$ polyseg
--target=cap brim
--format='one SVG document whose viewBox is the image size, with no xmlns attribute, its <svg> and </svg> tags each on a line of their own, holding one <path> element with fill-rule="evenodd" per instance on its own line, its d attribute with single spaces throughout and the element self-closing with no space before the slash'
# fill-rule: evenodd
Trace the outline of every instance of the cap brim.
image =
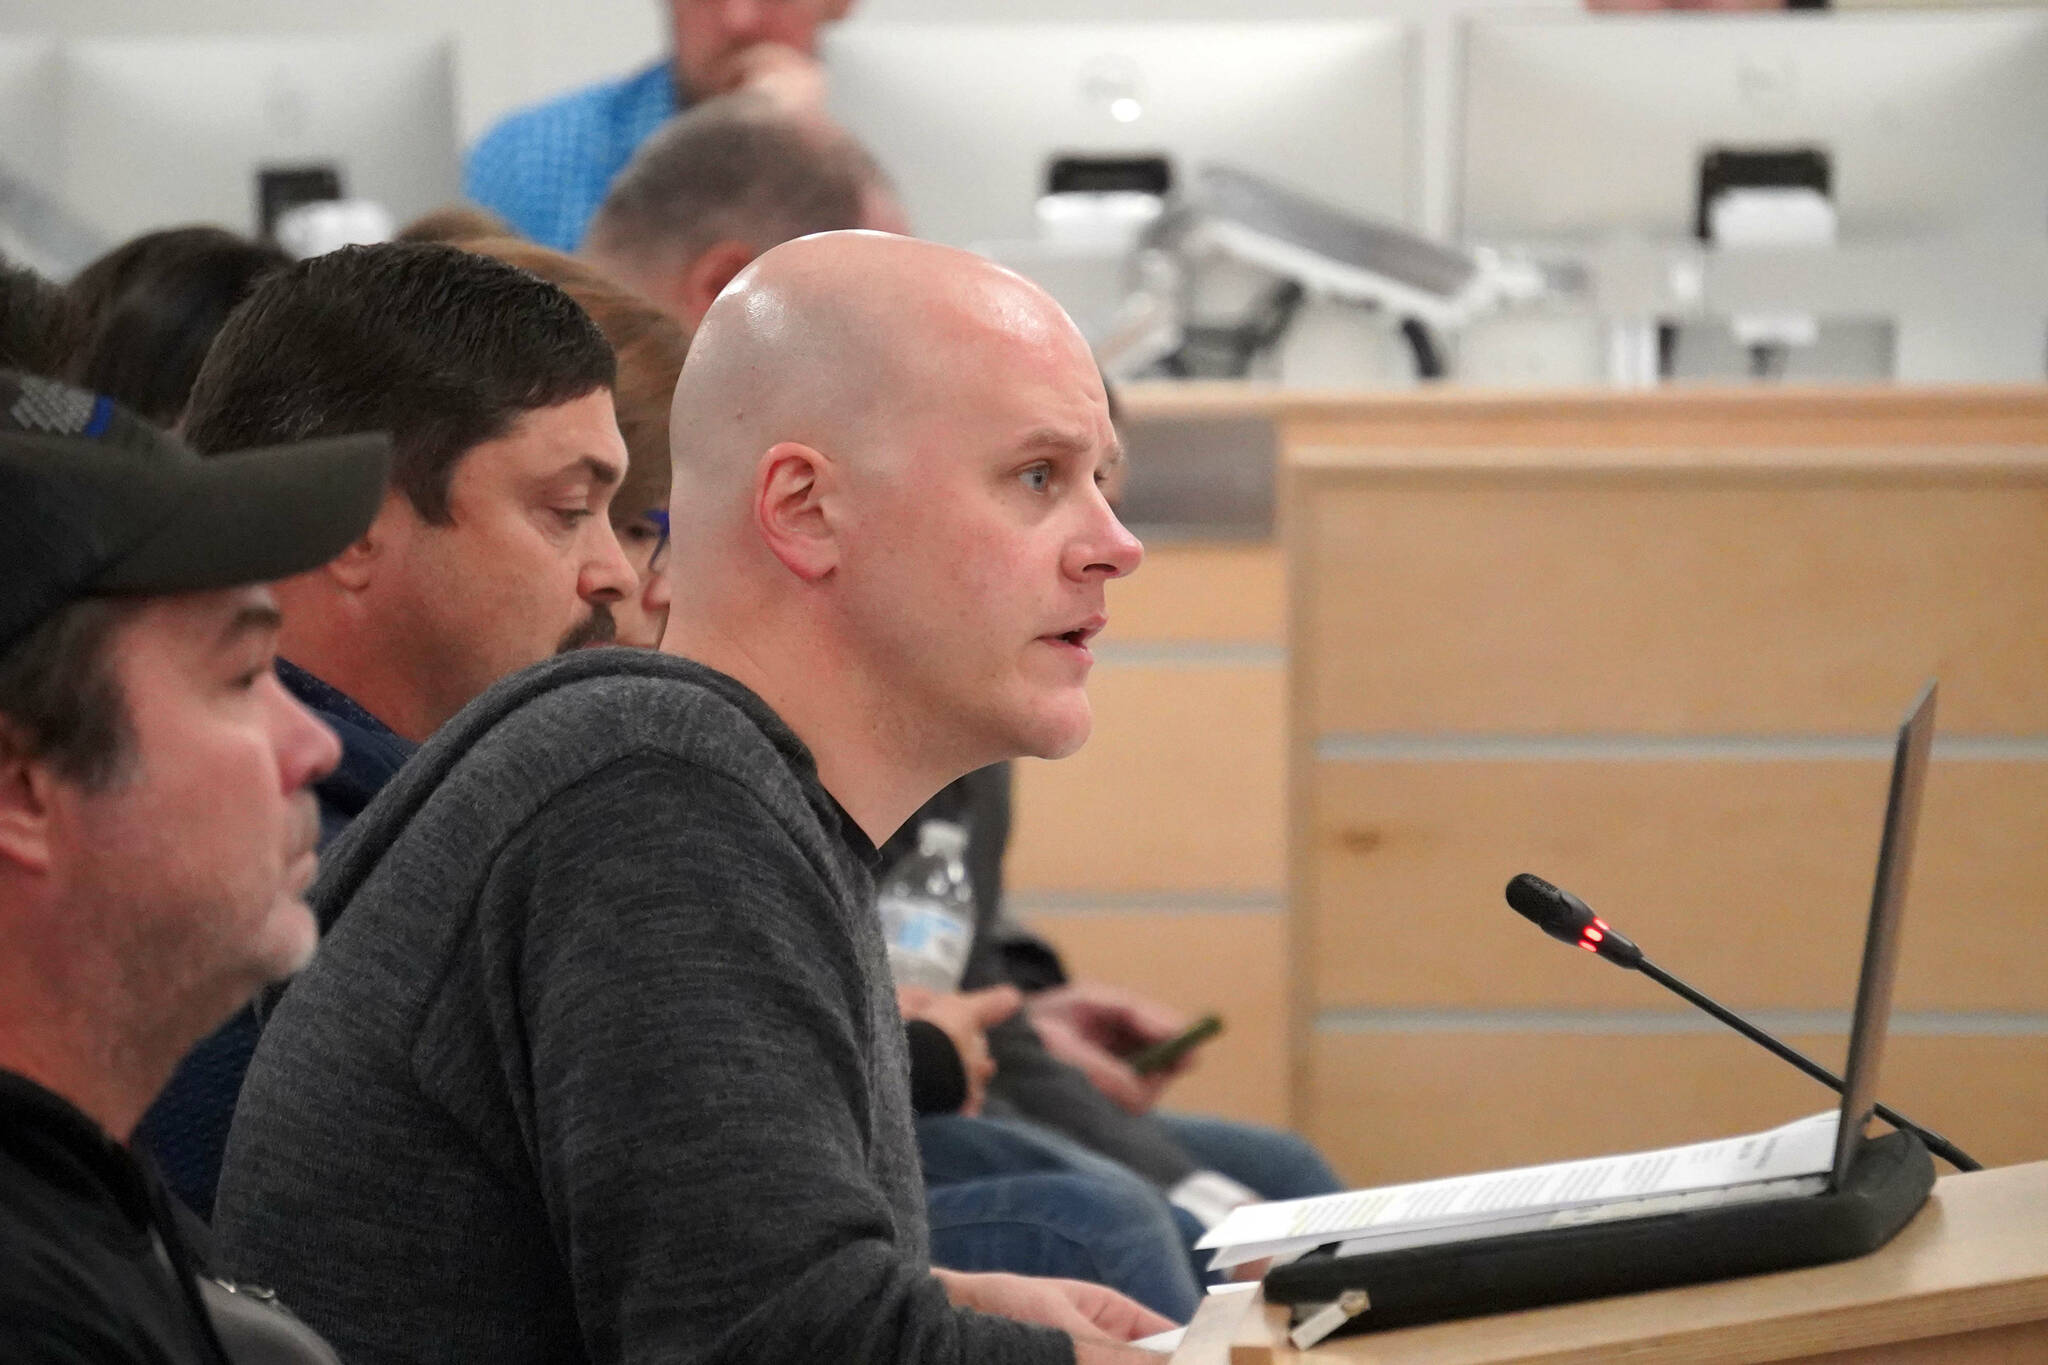
<svg viewBox="0 0 2048 1365">
<path fill-rule="evenodd" d="M 289 577 L 327 563 L 366 531 L 382 503 L 391 460 L 389 440 L 382 432 L 324 438 L 209 457 L 177 465 L 160 491 L 172 507 L 159 527 L 94 578 L 93 590 L 106 593 L 162 593 L 216 589 Z"/>
</svg>

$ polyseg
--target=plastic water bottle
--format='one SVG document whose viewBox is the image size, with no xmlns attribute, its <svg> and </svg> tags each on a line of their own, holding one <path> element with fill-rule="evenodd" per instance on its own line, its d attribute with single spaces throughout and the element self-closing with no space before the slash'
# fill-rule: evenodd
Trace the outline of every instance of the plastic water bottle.
<svg viewBox="0 0 2048 1365">
<path fill-rule="evenodd" d="M 975 929 L 975 903 L 964 861 L 968 832 L 960 824 L 929 818 L 918 827 L 918 850 L 898 861 L 878 888 L 877 903 L 894 982 L 899 987 L 921 987 L 943 993 L 960 989 Z"/>
</svg>

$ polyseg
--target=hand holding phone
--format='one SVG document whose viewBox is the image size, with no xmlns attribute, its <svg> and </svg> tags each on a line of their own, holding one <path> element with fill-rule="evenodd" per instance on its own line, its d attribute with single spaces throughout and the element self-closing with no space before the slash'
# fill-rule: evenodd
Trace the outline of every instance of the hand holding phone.
<svg viewBox="0 0 2048 1365">
<path fill-rule="evenodd" d="M 1170 1068 L 1190 1051 L 1222 1031 L 1223 1021 L 1219 1015 L 1212 1013 L 1204 1016 L 1175 1036 L 1140 1049 L 1126 1056 L 1125 1061 L 1138 1075 L 1151 1075 Z"/>
</svg>

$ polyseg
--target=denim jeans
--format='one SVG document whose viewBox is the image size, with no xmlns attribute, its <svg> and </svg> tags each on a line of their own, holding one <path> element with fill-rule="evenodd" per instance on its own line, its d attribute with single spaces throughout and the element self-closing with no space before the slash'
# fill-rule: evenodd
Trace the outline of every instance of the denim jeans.
<svg viewBox="0 0 2048 1365">
<path fill-rule="evenodd" d="M 1227 1176 L 1271 1201 L 1304 1198 L 1338 1192 L 1345 1187 L 1315 1147 L 1295 1134 L 1266 1127 L 1215 1118 L 1161 1112 L 1153 1115 L 1200 1166 Z"/>
<path fill-rule="evenodd" d="M 933 1265 L 961 1271 L 996 1271 L 1084 1280 L 1113 1288 L 1180 1323 L 1189 1320 L 1199 1303 L 1200 1291 L 1185 1259 L 1179 1232 L 1163 1201 L 1139 1180 L 1106 1181 L 1088 1173 L 1043 1171 L 933 1185 L 926 1189 Z"/>
<path fill-rule="evenodd" d="M 1176 1319 L 1185 1314 L 1162 1304 L 1197 1301 L 1208 1255 L 1192 1251 L 1203 1230 L 1194 1217 L 1168 1204 L 1160 1192 L 1125 1167 L 1039 1125 L 1016 1119 L 945 1116 L 918 1120 L 918 1138 L 933 1216 L 935 1262 L 953 1269 L 1006 1269 L 1024 1273 L 1064 1274 L 1110 1285 Z M 1068 1264 L 1114 1260 L 1121 1269 L 1121 1280 L 1070 1270 L 1041 1270 L 1048 1234 L 1019 1221 L 1007 1246 L 993 1233 L 976 1242 L 984 1259 L 973 1266 L 954 1264 L 940 1256 L 939 1217 L 943 1192 L 1007 1178 L 1052 1174 L 1086 1178 L 1085 1198 L 1102 1217 L 1090 1227 L 1073 1208 L 1047 1206 L 1035 1212 L 1050 1226 L 1073 1233 Z M 1331 1193 L 1343 1187 L 1325 1161 L 1306 1141 L 1278 1130 L 1212 1118 L 1158 1113 L 1157 1118 L 1199 1166 L 1219 1172 L 1273 1200 Z M 1142 1236 L 1119 1241 L 1115 1225 L 1126 1220 L 1144 1225 Z M 1158 1225 L 1162 1218 L 1175 1230 L 1167 1241 L 1179 1255 L 1165 1257 Z M 1108 1249 L 1101 1254 L 1085 1249 L 1091 1239 Z M 966 1202 L 997 1197 L 987 1192 L 963 1197 Z M 1147 1256 L 1137 1255 L 1138 1246 L 1153 1248 Z"/>
</svg>

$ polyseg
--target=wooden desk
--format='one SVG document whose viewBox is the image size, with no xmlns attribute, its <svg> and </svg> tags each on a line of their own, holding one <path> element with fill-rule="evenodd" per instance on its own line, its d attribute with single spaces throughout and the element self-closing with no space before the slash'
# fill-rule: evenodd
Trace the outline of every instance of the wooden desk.
<svg viewBox="0 0 2048 1365">
<path fill-rule="evenodd" d="M 1306 1353 L 1284 1346 L 1284 1309 L 1216 1300 L 1206 1303 L 1174 1365 L 1255 1365 L 1294 1360 L 1386 1365 L 1743 1365 L 1788 1361 L 1817 1365 L 2032 1365 L 2048 1360 L 2048 1161 L 1942 1178 L 1926 1208 L 1894 1241 L 1867 1258 L 1793 1272 L 1334 1340 Z"/>
</svg>

